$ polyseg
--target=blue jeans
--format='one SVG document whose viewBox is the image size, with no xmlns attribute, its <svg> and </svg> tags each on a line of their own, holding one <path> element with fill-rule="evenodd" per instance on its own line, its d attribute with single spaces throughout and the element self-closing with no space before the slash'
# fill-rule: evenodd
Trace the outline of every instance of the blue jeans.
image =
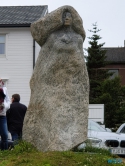
<svg viewBox="0 0 125 166">
<path fill-rule="evenodd" d="M 11 133 L 12 139 L 13 141 L 18 140 L 18 134 L 16 133 Z"/>
<path fill-rule="evenodd" d="M 14 141 L 14 145 L 18 144 L 18 143 L 21 138 L 21 133 L 11 132 L 10 132 L 12 137 L 12 141 Z"/>
<path fill-rule="evenodd" d="M 0 129 L 1 143 L 1 150 L 7 150 L 8 148 L 8 132 L 7 123 L 6 116 L 0 116 Z"/>
</svg>

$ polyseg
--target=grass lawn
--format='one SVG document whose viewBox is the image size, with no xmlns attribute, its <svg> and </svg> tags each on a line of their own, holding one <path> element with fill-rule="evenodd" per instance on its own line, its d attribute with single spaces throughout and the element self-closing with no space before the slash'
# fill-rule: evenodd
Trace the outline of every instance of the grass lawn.
<svg viewBox="0 0 125 166">
<path fill-rule="evenodd" d="M 30 144 L 22 141 L 17 145 L 16 145 L 14 149 L 9 150 L 5 151 L 0 151 L 0 166 L 107 166 L 111 165 L 112 166 L 121 165 L 125 165 L 124 160 L 124 158 L 120 159 L 120 157 L 113 155 L 111 155 L 109 151 L 101 149 L 93 148 L 89 148 L 82 152 L 65 151 L 61 152 L 54 151 L 52 152 L 40 152 Z M 122 159 L 122 163 L 114 163 L 116 162 L 121 161 Z"/>
</svg>

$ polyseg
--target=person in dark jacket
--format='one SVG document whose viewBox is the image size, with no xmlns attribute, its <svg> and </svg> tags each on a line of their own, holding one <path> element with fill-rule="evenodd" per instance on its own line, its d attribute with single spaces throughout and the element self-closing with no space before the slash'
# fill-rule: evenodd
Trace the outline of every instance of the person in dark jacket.
<svg viewBox="0 0 125 166">
<path fill-rule="evenodd" d="M 14 141 L 15 141 L 22 138 L 22 133 L 23 123 L 25 115 L 27 108 L 25 105 L 20 103 L 20 95 L 18 94 L 13 94 L 11 99 L 12 103 L 11 103 L 9 111 L 8 109 L 6 114 L 7 118 L 8 129 L 11 134 L 13 142 Z"/>
</svg>

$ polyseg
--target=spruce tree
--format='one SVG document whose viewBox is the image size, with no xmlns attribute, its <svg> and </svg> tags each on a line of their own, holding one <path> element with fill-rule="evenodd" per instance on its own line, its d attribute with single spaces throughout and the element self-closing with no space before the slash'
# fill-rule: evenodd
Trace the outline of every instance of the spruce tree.
<svg viewBox="0 0 125 166">
<path fill-rule="evenodd" d="M 97 102 L 100 103 L 104 103 L 105 107 L 104 117 L 105 125 L 106 127 L 113 128 L 119 127 L 122 123 L 125 123 L 125 86 L 122 86 L 121 83 L 120 77 L 115 77 L 114 79 L 110 80 L 111 79 L 106 79 L 102 84 L 101 89 L 101 93 L 102 93 L 99 97 Z"/>
<path fill-rule="evenodd" d="M 90 88 L 89 103 L 92 104 L 104 104 L 104 122 L 106 127 L 113 128 L 123 123 L 125 123 L 125 86 L 121 85 L 120 77 L 115 77 L 114 79 L 110 79 L 110 76 L 114 73 L 109 73 L 109 71 L 103 68 L 108 64 L 106 61 L 106 52 L 103 48 L 104 43 L 99 44 L 98 42 L 101 38 L 97 33 L 101 30 L 97 28 L 97 23 L 93 24 L 93 30 L 88 30 L 93 33 L 92 37 L 89 37 L 90 41 L 89 40 L 90 47 L 87 48 L 88 56 L 85 57 L 87 62 L 86 61 L 87 66 L 90 83 Z"/>
<path fill-rule="evenodd" d="M 89 102 L 90 104 L 94 104 L 97 103 L 96 99 L 100 96 L 101 90 L 101 85 L 104 80 L 108 78 L 109 78 L 110 73 L 109 75 L 108 70 L 102 70 L 101 68 L 105 67 L 107 63 L 105 53 L 106 55 L 106 50 L 103 50 L 102 48 L 105 43 L 98 44 L 100 43 L 97 42 L 101 39 L 100 35 L 96 34 L 101 30 L 97 28 L 97 23 L 93 24 L 93 30 L 88 30 L 93 33 L 92 37 L 87 37 L 91 40 L 89 41 L 90 47 L 87 48 L 88 56 L 86 56 L 86 61 L 88 72 L 90 83 L 90 91 Z"/>
</svg>

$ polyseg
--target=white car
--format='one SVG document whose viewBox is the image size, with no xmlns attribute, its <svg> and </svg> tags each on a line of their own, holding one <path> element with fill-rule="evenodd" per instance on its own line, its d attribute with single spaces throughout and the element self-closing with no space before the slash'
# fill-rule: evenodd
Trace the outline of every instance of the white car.
<svg viewBox="0 0 125 166">
<path fill-rule="evenodd" d="M 87 141 L 86 141 L 78 146 L 79 151 L 80 150 L 84 148 L 87 144 L 88 141 L 90 145 L 95 147 L 108 149 L 110 150 L 112 154 L 125 155 L 125 136 L 124 134 L 120 134 L 107 131 L 107 130 L 94 121 L 90 120 L 88 120 L 88 137 Z"/>
</svg>

